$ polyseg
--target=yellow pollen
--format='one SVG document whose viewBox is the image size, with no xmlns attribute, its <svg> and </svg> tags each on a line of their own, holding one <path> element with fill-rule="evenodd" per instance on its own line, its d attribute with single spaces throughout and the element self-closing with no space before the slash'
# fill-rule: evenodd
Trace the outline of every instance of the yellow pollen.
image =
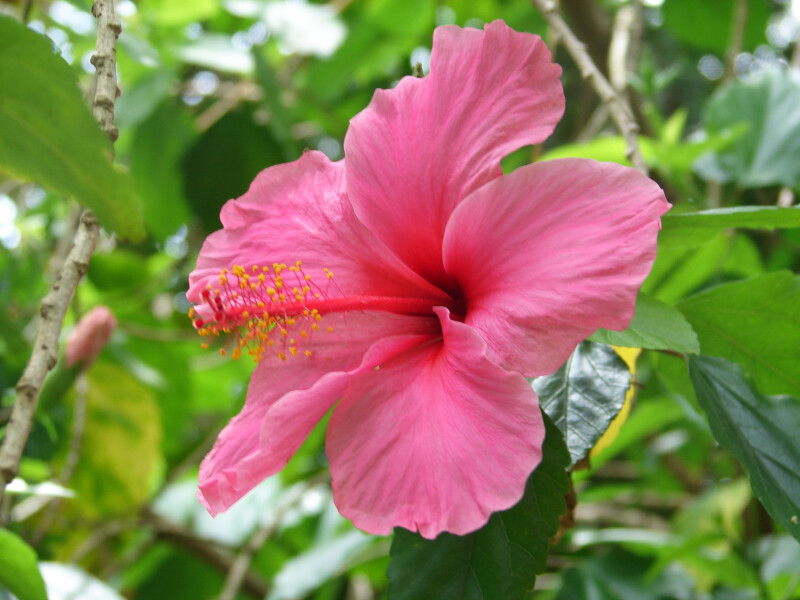
<svg viewBox="0 0 800 600">
<path fill-rule="evenodd" d="M 311 339 L 314 331 L 319 331 L 322 315 L 317 308 L 311 309 L 302 305 L 317 299 L 328 299 L 328 288 L 321 288 L 314 283 L 312 277 L 303 272 L 300 260 L 291 265 L 274 262 L 271 269 L 262 264 L 234 265 L 220 271 L 202 294 L 202 310 L 192 307 L 187 311 L 202 339 L 222 336 L 228 340 L 218 350 L 220 354 L 238 360 L 246 353 L 257 362 L 270 355 L 284 361 L 294 356 L 312 356 L 312 352 L 304 348 L 304 342 Z M 325 267 L 326 278 L 331 279 L 334 273 Z M 206 349 L 211 345 L 205 339 L 200 346 Z M 283 272 L 293 273 L 290 280 L 285 279 Z M 229 271 L 236 279 L 228 277 Z M 334 327 L 327 327 L 328 332 Z"/>
<path fill-rule="evenodd" d="M 332 326 L 328 326 L 327 329 L 328 332 L 332 332 L 333 331 L 333 327 Z"/>
</svg>

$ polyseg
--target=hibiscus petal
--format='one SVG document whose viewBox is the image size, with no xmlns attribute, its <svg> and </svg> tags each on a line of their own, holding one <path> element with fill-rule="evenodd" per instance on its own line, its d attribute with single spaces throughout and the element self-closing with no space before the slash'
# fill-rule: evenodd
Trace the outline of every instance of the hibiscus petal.
<svg viewBox="0 0 800 600">
<path fill-rule="evenodd" d="M 259 174 L 243 196 L 225 204 L 220 215 L 224 228 L 209 236 L 201 249 L 196 268 L 190 276 L 189 301 L 201 303 L 201 293 L 209 283 L 214 285 L 221 270 L 239 264 L 246 268 L 255 264 L 271 266 L 274 262 L 292 264 L 301 259 L 306 274 L 324 280 L 323 267 L 334 271 L 336 284 L 346 294 L 370 293 L 374 295 L 437 296 L 443 295 L 405 266 L 357 220 L 345 193 L 343 162 L 332 163 L 322 152 L 307 152 L 295 162 L 270 167 Z"/>
<path fill-rule="evenodd" d="M 464 201 L 452 215 L 445 235 L 443 251 L 447 272 L 457 280 L 466 298 L 467 310 L 465 322 L 477 328 L 489 346 L 495 360 L 530 377 L 552 372 L 565 361 L 575 346 L 600 327 L 621 330 L 629 324 L 633 314 L 636 295 L 655 258 L 660 216 L 671 207 L 657 184 L 631 168 L 583 159 L 563 159 L 528 165 L 484 186 Z"/>
<path fill-rule="evenodd" d="M 419 347 L 354 377 L 331 418 L 327 440 L 335 502 L 340 512 L 361 529 L 374 534 L 387 535 L 395 525 L 418 531 L 428 539 L 444 531 L 463 535 L 484 525 L 492 512 L 509 508 L 521 499 L 527 478 L 540 461 L 544 428 L 535 392 L 521 375 L 503 370 L 485 357 L 486 345 L 474 329 L 451 319 L 446 308 L 435 309 L 441 320 L 444 341 Z"/>
<path fill-rule="evenodd" d="M 333 332 L 318 333 L 302 350 L 311 349 L 312 357 L 299 356 L 281 362 L 273 353 L 266 355 L 252 375 L 244 408 L 221 432 L 214 447 L 201 463 L 199 498 L 212 515 L 225 510 L 266 477 L 282 469 L 303 442 L 311 430 L 338 399 L 351 377 L 438 335 L 438 324 L 435 319 L 364 312 L 360 313 L 328 315 L 322 320 L 325 326 L 332 325 Z"/>
<path fill-rule="evenodd" d="M 467 194 L 500 175 L 500 159 L 521 146 L 542 142 L 552 131 L 564 111 L 564 95 L 558 78 L 562 69 L 551 62 L 551 54 L 539 37 L 511 30 L 500 20 L 485 26 L 485 31 L 447 26 L 435 29 L 429 75 L 421 79 L 406 77 L 392 90 L 377 90 L 369 106 L 352 120 L 344 142 L 348 192 L 358 217 L 408 265 L 441 288 L 448 283 L 442 268 L 441 239 L 450 213 Z"/>
</svg>

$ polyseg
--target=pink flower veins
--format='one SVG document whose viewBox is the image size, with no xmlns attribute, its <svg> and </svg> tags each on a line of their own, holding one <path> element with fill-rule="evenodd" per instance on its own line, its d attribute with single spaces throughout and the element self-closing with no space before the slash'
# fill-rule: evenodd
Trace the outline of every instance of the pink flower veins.
<svg viewBox="0 0 800 600">
<path fill-rule="evenodd" d="M 435 30 L 429 75 L 421 79 L 406 77 L 392 90 L 378 90 L 367 108 L 353 119 L 345 139 L 345 160 L 333 163 L 317 151 L 261 172 L 245 195 L 223 206 L 222 229 L 207 238 L 190 279 L 189 299 L 196 304 L 197 325 L 206 336 L 230 332 L 237 354 L 247 350 L 259 360 L 242 411 L 230 422 L 201 466 L 199 497 L 212 514 L 223 511 L 264 478 L 282 469 L 319 419 L 333 407 L 326 444 L 336 507 L 360 529 L 382 535 L 401 525 L 431 539 L 444 530 L 461 535 L 483 526 L 492 512 L 509 508 L 521 498 L 527 478 L 540 461 L 544 430 L 537 399 L 526 378 L 555 371 L 580 341 L 600 327 L 620 330 L 630 323 L 637 291 L 655 257 L 660 215 L 670 208 L 659 186 L 630 168 L 587 160 L 569 159 L 533 164 L 503 176 L 499 159 L 518 148 L 545 140 L 565 109 L 559 68 L 538 36 L 515 32 L 498 20 L 481 31 L 447 26 Z"/>
</svg>

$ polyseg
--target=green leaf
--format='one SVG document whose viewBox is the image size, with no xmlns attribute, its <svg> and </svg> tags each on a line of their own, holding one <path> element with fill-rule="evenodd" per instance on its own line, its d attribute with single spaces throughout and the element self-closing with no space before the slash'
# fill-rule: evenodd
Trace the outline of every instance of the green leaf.
<svg viewBox="0 0 800 600">
<path fill-rule="evenodd" d="M 697 246 L 712 240 L 721 230 L 729 228 L 766 229 L 783 228 L 800 228 L 800 207 L 789 208 L 750 206 L 740 206 L 738 207 L 715 209 L 691 213 L 666 214 L 662 218 L 662 229 L 659 235 L 659 247 L 676 246 Z"/>
<path fill-rule="evenodd" d="M 555 423 L 564 435 L 573 464 L 584 458 L 602 435 L 624 404 L 625 396 L 630 384 L 631 374 L 624 362 L 610 346 L 586 341 L 581 343 L 563 366 L 553 374 L 534 379 L 532 385 L 539 397 L 541 407 Z"/>
<path fill-rule="evenodd" d="M 0 529 L 0 591 L 4 588 L 21 600 L 47 600 L 47 595 L 42 577 L 37 566 L 37 553 L 17 535 L 5 529 Z"/>
<path fill-rule="evenodd" d="M 491 599 L 516 600 L 525 598 L 535 583 L 535 575 L 544 571 L 550 538 L 559 530 L 559 516 L 567 510 L 564 497 L 569 488 L 569 478 L 565 470 L 570 465 L 570 458 L 558 428 L 543 414 L 546 430 L 542 461 L 528 480 L 523 500 L 507 511 L 495 513 L 482 529 L 464 536 L 443 533 L 434 540 L 427 540 L 404 529 L 395 529 L 388 574 L 390 580 L 389 593 L 390 600 L 470 600 Z"/>
<path fill-rule="evenodd" d="M 10 18 L 0 16 L 0 150 L 0 167 L 19 179 L 36 181 L 59 195 L 71 196 L 93 211 L 104 226 L 132 239 L 141 239 L 144 235 L 140 206 L 130 177 L 115 169 L 110 162 L 111 145 L 96 123 L 83 99 L 74 74 L 67 63 L 53 52 L 50 41 Z"/>
<path fill-rule="evenodd" d="M 748 123 L 750 127 L 747 132 L 737 138 L 728 149 L 703 157 L 694 167 L 705 179 L 716 179 L 720 181 L 734 181 L 742 187 L 761 187 L 775 185 L 794 187 L 800 184 L 800 161 L 796 160 L 800 152 L 800 111 L 796 110 L 800 102 L 800 76 L 784 69 L 776 68 L 757 79 L 744 82 L 738 81 L 720 90 L 710 99 L 705 112 L 705 125 L 711 135 L 741 123 Z"/>
<path fill-rule="evenodd" d="M 719 358 L 702 356 L 689 358 L 689 371 L 698 401 L 705 411 L 713 434 L 722 446 L 736 456 L 748 472 L 753 491 L 773 518 L 781 524 L 796 540 L 800 541 L 800 446 L 797 435 L 800 430 L 800 400 L 789 396 L 763 397 L 749 384 L 740 366 Z"/>
<path fill-rule="evenodd" d="M 787 393 L 800 397 L 800 284 L 800 278 L 788 272 L 782 271 L 738 282 L 720 285 L 685 299 L 677 305 L 695 329 L 705 354 L 723 357 L 743 365 L 765 393 Z"/>
<path fill-rule="evenodd" d="M 590 341 L 618 346 L 661 350 L 666 349 L 685 353 L 696 354 L 700 353 L 700 347 L 695 333 L 679 310 L 641 292 L 637 298 L 634 317 L 629 327 L 620 332 L 601 329 L 591 336 Z"/>
<path fill-rule="evenodd" d="M 669 31 L 680 40 L 697 48 L 715 52 L 722 55 L 728 47 L 735 3 L 731 0 L 666 0 L 663 7 L 664 24 Z M 743 43 L 743 50 L 754 49 L 760 44 L 766 43 L 765 32 L 770 13 L 767 2 L 763 0 L 748 0 Z"/>
<path fill-rule="evenodd" d="M 300 154 L 291 129 L 293 120 L 280 95 L 280 88 L 274 70 L 269 62 L 258 49 L 254 48 L 252 52 L 254 58 L 256 74 L 256 79 L 264 94 L 264 104 L 269 111 L 270 117 L 267 125 L 282 147 L 286 161 L 295 160 Z"/>
<path fill-rule="evenodd" d="M 156 480 L 161 459 L 160 446 L 162 433 L 159 408 L 152 393 L 129 373 L 116 365 L 98 361 L 88 372 L 88 385 L 85 429 L 81 452 L 81 459 L 70 483 L 78 495 L 78 501 L 70 505 L 82 517 L 89 518 L 135 511 L 149 495 Z"/>
<path fill-rule="evenodd" d="M 139 8 L 148 20 L 154 20 L 158 26 L 166 27 L 173 26 L 182 26 L 194 22 L 212 18 L 219 10 L 219 0 L 194 0 L 190 3 L 183 0 L 142 0 Z"/>
<path fill-rule="evenodd" d="M 641 290 L 667 303 L 672 304 L 699 289 L 709 281 L 724 279 L 750 277 L 762 274 L 764 270 L 759 249 L 750 238 L 742 234 L 729 235 L 720 234 L 708 243 L 697 247 L 659 247 L 658 255 L 649 275 L 642 286 Z"/>
</svg>

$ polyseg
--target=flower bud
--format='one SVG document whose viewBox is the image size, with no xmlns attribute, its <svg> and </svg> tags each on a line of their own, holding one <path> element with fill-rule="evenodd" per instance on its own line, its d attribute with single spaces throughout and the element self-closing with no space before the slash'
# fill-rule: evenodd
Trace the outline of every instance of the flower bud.
<svg viewBox="0 0 800 600">
<path fill-rule="evenodd" d="M 75 328 L 69 336 L 66 343 L 65 360 L 66 366 L 71 367 L 80 363 L 82 369 L 88 368 L 95 360 L 107 343 L 117 324 L 116 318 L 108 307 L 100 305 L 90 310 L 77 324 Z"/>
</svg>

